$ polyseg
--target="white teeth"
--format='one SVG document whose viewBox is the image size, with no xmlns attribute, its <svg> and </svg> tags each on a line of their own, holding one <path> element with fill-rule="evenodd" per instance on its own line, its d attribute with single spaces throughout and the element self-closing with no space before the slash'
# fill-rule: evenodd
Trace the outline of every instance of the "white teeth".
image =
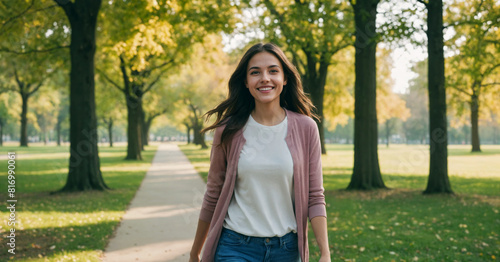
<svg viewBox="0 0 500 262">
<path fill-rule="evenodd" d="M 271 87 L 268 87 L 264 88 L 259 88 L 260 91 L 267 91 L 273 89 Z"/>
</svg>

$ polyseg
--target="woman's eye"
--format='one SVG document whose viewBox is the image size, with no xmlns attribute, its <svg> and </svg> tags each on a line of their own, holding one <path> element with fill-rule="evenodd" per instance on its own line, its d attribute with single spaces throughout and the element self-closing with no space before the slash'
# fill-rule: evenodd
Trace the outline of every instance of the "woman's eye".
<svg viewBox="0 0 500 262">
<path fill-rule="evenodd" d="M 269 72 L 274 73 L 278 73 L 278 70 L 272 70 Z"/>
<path fill-rule="evenodd" d="M 254 71 L 250 72 L 250 75 L 255 75 L 259 73 L 258 71 Z"/>
</svg>

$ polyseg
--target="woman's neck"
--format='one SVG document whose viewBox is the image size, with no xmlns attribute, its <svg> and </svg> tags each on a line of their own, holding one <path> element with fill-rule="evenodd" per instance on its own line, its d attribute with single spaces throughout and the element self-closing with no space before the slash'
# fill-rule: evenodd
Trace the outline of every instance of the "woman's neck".
<svg viewBox="0 0 500 262">
<path fill-rule="evenodd" d="M 285 119 L 286 113 L 284 109 L 277 104 L 278 105 L 264 105 L 256 104 L 255 108 L 254 109 L 251 113 L 252 116 L 254 120 L 260 124 L 268 126 L 272 126 L 276 125 L 280 123 Z"/>
</svg>

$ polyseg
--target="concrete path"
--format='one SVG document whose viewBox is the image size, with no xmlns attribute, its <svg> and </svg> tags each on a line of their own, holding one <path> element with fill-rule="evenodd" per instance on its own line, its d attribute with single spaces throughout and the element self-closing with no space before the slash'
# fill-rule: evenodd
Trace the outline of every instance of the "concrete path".
<svg viewBox="0 0 500 262">
<path fill-rule="evenodd" d="M 148 172 L 115 233 L 104 253 L 103 261 L 112 262 L 145 261 L 149 262 L 180 261 L 186 262 L 189 258 L 189 253 L 195 233 L 204 192 L 205 184 L 188 160 L 176 145 L 171 143 L 162 143 L 159 147 Z"/>
</svg>

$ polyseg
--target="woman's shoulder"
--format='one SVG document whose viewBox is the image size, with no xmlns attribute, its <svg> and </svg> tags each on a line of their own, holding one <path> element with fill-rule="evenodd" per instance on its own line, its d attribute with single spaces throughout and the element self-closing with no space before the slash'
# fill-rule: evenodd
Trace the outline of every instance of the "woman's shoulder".
<svg viewBox="0 0 500 262">
<path fill-rule="evenodd" d="M 310 117 L 306 115 L 301 114 L 293 111 L 287 110 L 289 121 L 293 121 L 297 127 L 303 128 L 307 129 L 317 127 L 316 122 Z"/>
</svg>

